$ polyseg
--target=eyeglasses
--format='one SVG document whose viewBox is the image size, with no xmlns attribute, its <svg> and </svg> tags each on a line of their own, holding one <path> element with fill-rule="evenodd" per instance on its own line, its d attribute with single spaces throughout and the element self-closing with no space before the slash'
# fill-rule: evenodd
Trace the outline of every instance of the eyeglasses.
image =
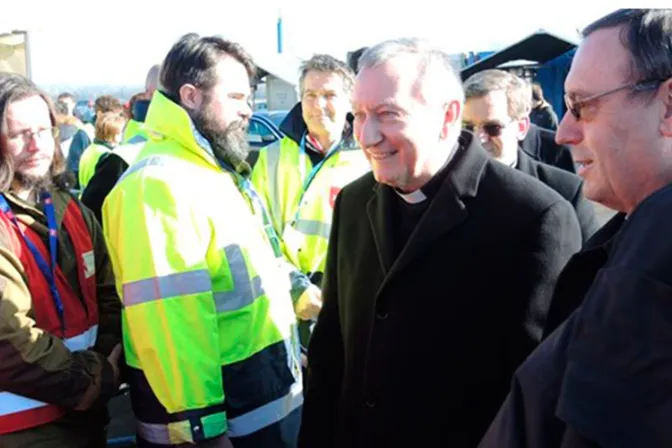
<svg viewBox="0 0 672 448">
<path fill-rule="evenodd" d="M 58 127 L 54 126 L 47 128 L 39 129 L 34 131 L 30 130 L 26 130 L 17 134 L 10 136 L 8 140 L 17 142 L 20 141 L 24 144 L 29 144 L 32 140 L 34 138 L 39 141 L 41 141 L 49 137 L 54 138 L 58 137 L 59 131 Z"/>
<path fill-rule="evenodd" d="M 611 94 L 627 89 L 637 92 L 642 92 L 656 88 L 665 80 L 649 80 L 631 84 L 623 85 L 601 93 L 595 94 L 579 100 L 575 100 L 565 93 L 564 99 L 567 109 L 575 118 L 578 122 L 582 117 L 587 120 L 586 113 L 582 114 L 588 103 Z"/>
<path fill-rule="evenodd" d="M 488 136 L 492 138 L 501 136 L 503 131 L 511 122 L 504 124 L 495 122 L 491 122 L 478 126 L 476 126 L 470 123 L 464 123 L 463 128 L 471 132 L 476 133 L 476 129 L 482 129 Z"/>
</svg>

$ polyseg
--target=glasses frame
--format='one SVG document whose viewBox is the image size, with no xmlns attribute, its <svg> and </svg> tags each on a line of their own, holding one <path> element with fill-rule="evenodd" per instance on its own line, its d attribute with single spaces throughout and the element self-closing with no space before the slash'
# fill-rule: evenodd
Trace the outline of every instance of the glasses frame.
<svg viewBox="0 0 672 448">
<path fill-rule="evenodd" d="M 567 94 L 564 95 L 564 100 L 567 111 L 571 113 L 577 121 L 581 121 L 581 109 L 591 102 L 617 92 L 627 89 L 629 89 L 635 92 L 642 92 L 656 88 L 666 80 L 660 79 L 656 79 L 654 80 L 648 80 L 635 83 L 625 84 L 609 90 L 595 94 L 579 100 L 574 100 Z"/>
<path fill-rule="evenodd" d="M 517 120 L 513 119 L 507 123 L 488 123 L 483 125 L 477 126 L 470 124 L 463 124 L 463 128 L 477 135 L 477 130 L 481 130 L 490 138 L 495 138 L 500 137 L 505 129 Z M 495 126 L 499 128 L 498 132 L 494 135 L 487 130 L 488 127 L 495 127 Z"/>
</svg>

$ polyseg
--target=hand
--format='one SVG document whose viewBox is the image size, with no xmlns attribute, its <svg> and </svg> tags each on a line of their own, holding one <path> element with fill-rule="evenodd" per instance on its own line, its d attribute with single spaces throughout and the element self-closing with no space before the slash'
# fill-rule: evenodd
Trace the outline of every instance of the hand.
<svg viewBox="0 0 672 448">
<path fill-rule="evenodd" d="M 121 344 L 117 344 L 113 349 L 109 356 L 106 358 L 111 365 L 113 370 L 114 376 L 115 384 L 119 385 L 120 376 L 120 372 L 118 364 L 122 352 L 122 348 Z"/>
<path fill-rule="evenodd" d="M 298 318 L 304 320 L 312 320 L 317 318 L 322 306 L 321 290 L 316 286 L 311 284 L 301 295 L 295 305 L 295 312 Z"/>
</svg>

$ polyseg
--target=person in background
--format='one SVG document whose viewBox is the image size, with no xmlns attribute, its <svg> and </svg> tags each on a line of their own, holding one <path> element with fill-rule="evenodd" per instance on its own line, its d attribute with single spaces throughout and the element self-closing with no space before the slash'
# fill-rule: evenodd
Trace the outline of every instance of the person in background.
<svg viewBox="0 0 672 448">
<path fill-rule="evenodd" d="M 69 149 L 74 136 L 82 126 L 81 121 L 71 114 L 69 114 L 69 105 L 65 102 L 58 100 L 55 105 L 55 112 L 57 121 L 58 137 L 62 153 L 65 159 L 69 153 Z"/>
<path fill-rule="evenodd" d="M 128 143 L 137 136 L 138 138 L 131 143 L 136 143 L 147 140 L 147 135 L 142 127 L 153 93 L 157 90 L 159 83 L 160 65 L 156 64 L 149 69 L 145 83 L 145 91 L 135 95 L 130 102 L 130 113 L 131 117 L 128 121 L 124 130 L 123 142 Z"/>
<path fill-rule="evenodd" d="M 68 170 L 75 175 L 76 180 L 79 178 L 79 164 L 81 156 L 85 149 L 91 145 L 92 140 L 85 130 L 80 129 L 73 137 L 68 156 L 66 160 Z M 99 96 L 95 101 L 94 134 L 95 139 L 95 122 L 103 113 L 110 112 L 122 115 L 124 110 L 121 102 L 115 97 L 108 95 Z M 77 183 L 76 188 L 81 189 Z"/>
<path fill-rule="evenodd" d="M 161 90 L 155 93 L 144 125 L 152 137 L 110 193 L 103 204 L 103 226 L 123 303 L 125 357 L 140 446 L 158 447 L 188 444 L 217 447 L 291 448 L 296 445 L 303 395 L 296 315 L 310 300 L 309 280 L 283 259 L 279 241 L 261 202 L 250 183 L 246 131 L 250 116 L 251 81 L 255 79 L 255 65 L 241 45 L 219 38 L 186 34 L 171 48 L 162 65 Z"/>
<path fill-rule="evenodd" d="M 56 118 L 48 97 L 30 81 L 18 75 L 2 73 L 0 79 L 0 268 L 0 447 L 90 448 L 106 446 L 107 402 L 118 391 L 121 329 L 121 304 L 115 290 L 111 265 L 101 230 L 91 213 L 69 194 L 70 180 L 55 136 Z"/>
<path fill-rule="evenodd" d="M 543 92 L 541 85 L 537 83 L 533 83 L 531 86 L 532 100 L 532 109 L 529 117 L 531 122 L 540 127 L 546 129 L 553 131 L 556 131 L 558 126 L 558 118 L 552 106 L 544 99 Z"/>
<path fill-rule="evenodd" d="M 352 136 L 351 94 L 354 74 L 345 63 L 331 56 L 319 54 L 302 63 L 299 82 L 301 101 L 295 105 L 281 125 L 281 129 L 286 135 L 283 139 L 261 150 L 251 176 L 251 180 L 269 212 L 274 229 L 281 238 L 286 256 L 296 267 L 311 278 L 314 288 L 320 288 L 326 257 L 335 197 L 344 186 L 370 170 L 368 162 Z M 302 346 L 307 349 L 311 326 L 322 304 L 316 302 L 306 315 L 301 316 L 300 330 Z"/>
<path fill-rule="evenodd" d="M 81 155 L 78 173 L 80 190 L 85 190 L 89 181 L 95 172 L 96 166 L 101 156 L 113 150 L 120 144 L 125 123 L 125 118 L 116 112 L 107 112 L 100 115 L 96 120 L 95 137 L 93 142 Z"/>
<path fill-rule="evenodd" d="M 599 227 L 592 204 L 586 200 L 582 192 L 583 181 L 577 176 L 552 166 L 537 161 L 520 149 L 520 143 L 528 132 L 530 123 L 529 115 L 531 104 L 529 97 L 529 84 L 517 76 L 502 70 L 493 69 L 479 72 L 468 78 L 464 83 L 466 101 L 464 111 L 464 126 L 475 134 L 480 140 L 483 146 L 494 159 L 509 166 L 534 177 L 557 192 L 573 205 L 582 231 L 582 241 L 586 242 Z"/>
<path fill-rule="evenodd" d="M 558 127 L 557 140 L 572 147 L 587 198 L 619 212 L 571 260 L 560 275 L 547 321 L 547 337 L 516 371 L 507 398 L 479 446 L 483 448 L 517 448 L 522 446 L 552 448 L 632 447 L 672 447 L 672 396 L 669 389 L 672 376 L 672 171 L 672 9 L 624 9 L 608 14 L 586 27 L 565 82 L 567 112 Z"/>
<path fill-rule="evenodd" d="M 558 272 L 581 245 L 581 234 L 575 212 L 566 200 L 536 179 L 491 159 L 471 132 L 462 131 L 463 88 L 449 55 L 416 38 L 385 41 L 363 52 L 353 91 L 354 134 L 373 170 L 345 187 L 336 198 L 323 285 L 323 305 L 309 344 L 307 385 L 299 446 L 303 448 L 404 446 L 415 447 L 444 446 L 475 447 L 504 399 L 513 372 L 540 341 Z"/>
<path fill-rule="evenodd" d="M 146 80 L 146 91 L 136 95 L 131 101 L 133 114 L 133 118 L 127 122 L 124 132 L 124 144 L 120 145 L 113 151 L 109 151 L 102 154 L 95 167 L 95 171 L 82 193 L 81 199 L 84 204 L 91 209 L 102 224 L 102 206 L 106 197 L 122 175 L 136 159 L 148 138 L 148 134 L 143 126 L 153 93 L 160 87 L 160 66 L 158 64 L 149 69 Z M 136 122 L 131 125 L 131 121 Z"/>
<path fill-rule="evenodd" d="M 57 102 L 63 104 L 63 115 L 68 116 L 74 117 L 74 112 L 76 105 L 76 99 L 74 95 L 68 92 L 64 92 L 59 94 L 57 98 Z"/>
</svg>

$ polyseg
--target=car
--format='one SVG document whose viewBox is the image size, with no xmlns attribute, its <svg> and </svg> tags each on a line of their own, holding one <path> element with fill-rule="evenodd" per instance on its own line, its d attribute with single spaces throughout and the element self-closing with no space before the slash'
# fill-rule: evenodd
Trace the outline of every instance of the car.
<svg viewBox="0 0 672 448">
<path fill-rule="evenodd" d="M 285 135 L 280 129 L 280 125 L 289 111 L 257 111 L 250 118 L 247 134 L 247 140 L 251 150 L 248 159 L 248 163 L 253 166 L 257 159 L 259 150 L 264 147 L 270 145 L 283 138 Z"/>
</svg>

